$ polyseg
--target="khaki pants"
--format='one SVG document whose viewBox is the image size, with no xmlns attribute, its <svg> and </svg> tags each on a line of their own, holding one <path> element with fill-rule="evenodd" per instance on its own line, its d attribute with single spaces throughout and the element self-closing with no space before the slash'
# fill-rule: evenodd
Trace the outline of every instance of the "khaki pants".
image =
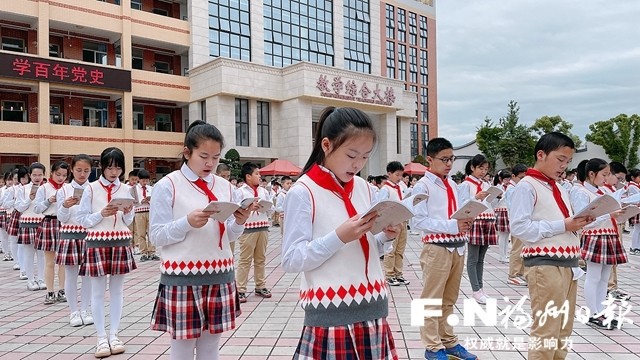
<svg viewBox="0 0 640 360">
<path fill-rule="evenodd" d="M 523 245 L 522 241 L 518 238 L 514 236 L 511 236 L 511 242 L 512 246 L 509 259 L 509 271 L 508 276 L 511 278 L 519 276 L 526 276 L 527 269 L 524 266 L 523 260 L 521 256 Z"/>
<path fill-rule="evenodd" d="M 149 241 L 147 237 L 148 232 L 149 228 L 149 212 L 140 212 L 135 214 L 135 243 L 139 248 L 142 255 L 151 255 L 155 254 L 155 248 Z"/>
<path fill-rule="evenodd" d="M 401 229 L 399 234 L 393 241 L 393 247 L 390 253 L 384 255 L 383 265 L 386 278 L 403 277 L 403 261 L 407 240 L 407 225 L 405 221 L 404 223 L 400 224 Z"/>
<path fill-rule="evenodd" d="M 133 247 L 137 246 L 135 242 L 136 238 L 135 237 L 135 216 L 134 219 L 130 225 L 128 227 L 132 235 L 131 242 L 131 246 Z"/>
<path fill-rule="evenodd" d="M 453 331 L 453 327 L 447 323 L 448 316 L 452 314 L 454 306 L 458 298 L 464 262 L 464 255 L 460 255 L 457 249 L 452 252 L 445 247 L 431 244 L 425 244 L 420 257 L 424 285 L 421 295 L 422 299 L 442 299 L 442 305 L 441 309 L 426 306 L 426 310 L 441 310 L 443 314 L 439 317 L 425 317 L 424 326 L 420 328 L 421 339 L 426 349 L 432 351 L 453 347 L 458 344 L 458 339 Z"/>
<path fill-rule="evenodd" d="M 542 346 L 535 348 L 530 347 L 528 353 L 528 360 L 548 360 L 565 359 L 568 352 L 566 347 L 562 348 L 571 334 L 573 327 L 576 302 L 577 287 L 577 280 L 573 280 L 573 274 L 571 268 L 546 265 L 530 267 L 527 276 L 533 321 L 530 334 L 530 344 L 538 342 L 542 345 L 546 342 L 551 343 L 553 338 L 557 343 L 557 348 L 548 346 Z M 566 301 L 568 301 L 568 312 L 566 316 L 561 315 L 557 317 L 549 316 L 544 319 L 540 319 L 546 313 L 545 308 L 552 303 L 559 311 Z M 564 327 L 562 321 L 566 321 Z"/>
<path fill-rule="evenodd" d="M 239 241 L 240 251 L 236 275 L 237 287 L 239 293 L 246 293 L 249 272 L 252 262 L 254 263 L 254 280 L 256 289 L 260 289 L 265 288 L 265 273 L 266 251 L 268 240 L 268 231 L 259 231 L 241 235 L 237 241 Z"/>
<path fill-rule="evenodd" d="M 613 265 L 611 270 L 611 274 L 608 283 L 608 291 L 618 290 L 617 268 L 617 265 Z"/>
</svg>

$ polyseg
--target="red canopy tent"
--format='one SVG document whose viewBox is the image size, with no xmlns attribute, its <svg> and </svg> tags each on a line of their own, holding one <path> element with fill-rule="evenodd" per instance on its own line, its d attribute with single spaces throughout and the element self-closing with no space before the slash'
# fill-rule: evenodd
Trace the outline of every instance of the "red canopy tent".
<svg viewBox="0 0 640 360">
<path fill-rule="evenodd" d="M 287 160 L 282 159 L 278 159 L 260 169 L 260 175 L 273 176 L 279 175 L 296 176 L 300 175 L 302 169 L 294 164 Z"/>
<path fill-rule="evenodd" d="M 404 168 L 404 173 L 406 173 L 410 175 L 424 175 L 427 170 L 427 167 L 419 163 L 416 163 L 412 162 L 410 163 L 405 165 Z"/>
</svg>

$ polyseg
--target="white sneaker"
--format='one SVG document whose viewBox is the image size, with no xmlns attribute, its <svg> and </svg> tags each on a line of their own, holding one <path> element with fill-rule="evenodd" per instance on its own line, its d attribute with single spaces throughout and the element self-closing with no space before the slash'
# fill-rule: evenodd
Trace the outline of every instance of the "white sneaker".
<svg viewBox="0 0 640 360">
<path fill-rule="evenodd" d="M 486 304 L 487 299 L 482 290 L 481 290 L 474 292 L 472 296 L 479 304 L 484 305 Z"/>
<path fill-rule="evenodd" d="M 133 254 L 136 255 L 140 255 L 140 253 L 141 253 L 139 248 L 137 247 L 135 247 L 133 251 Z"/>
<path fill-rule="evenodd" d="M 37 283 L 39 287 L 39 290 L 47 290 L 47 287 L 44 281 L 44 280 L 39 279 L 38 281 L 37 279 Z"/>
<path fill-rule="evenodd" d="M 31 291 L 35 291 L 39 290 L 39 288 L 38 283 L 34 280 L 29 280 L 27 284 L 27 289 Z"/>
<path fill-rule="evenodd" d="M 485 297 L 487 299 L 491 298 L 484 290 L 484 288 L 480 289 L 480 290 Z"/>
<path fill-rule="evenodd" d="M 69 322 L 71 327 L 78 327 L 83 325 L 83 321 L 78 311 L 74 311 L 70 316 L 70 320 Z"/>
<path fill-rule="evenodd" d="M 20 265 L 18 263 L 14 263 L 13 268 L 13 270 L 20 270 Z"/>
<path fill-rule="evenodd" d="M 88 310 L 82 310 L 80 313 L 80 317 L 84 325 L 90 325 L 94 323 L 93 316 L 92 318 L 92 313 Z"/>
<path fill-rule="evenodd" d="M 28 280 L 28 276 L 27 278 L 26 272 L 22 271 L 21 271 L 19 275 L 19 279 L 22 280 Z"/>
</svg>

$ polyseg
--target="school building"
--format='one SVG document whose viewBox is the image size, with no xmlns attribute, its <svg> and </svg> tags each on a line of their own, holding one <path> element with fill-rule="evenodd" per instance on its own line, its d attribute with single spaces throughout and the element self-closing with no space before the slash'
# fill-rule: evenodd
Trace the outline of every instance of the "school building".
<svg viewBox="0 0 640 360">
<path fill-rule="evenodd" d="M 264 165 L 279 157 L 303 166 L 311 150 L 319 115 L 326 106 L 348 106 L 362 109 L 373 119 L 379 138 L 375 153 L 363 173 L 382 173 L 388 160 L 408 161 L 424 151 L 424 142 L 437 134 L 435 0 L 392 0 L 377 2 L 362 0 L 256 0 L 6 0 L 0 10 L 0 166 L 2 171 L 38 160 L 45 164 L 83 152 L 96 157 L 108 146 L 117 146 L 125 152 L 127 169 L 145 168 L 158 177 L 179 167 L 185 129 L 191 120 L 204 119 L 220 128 L 226 140 L 225 151 L 233 147 L 246 159 Z"/>
</svg>

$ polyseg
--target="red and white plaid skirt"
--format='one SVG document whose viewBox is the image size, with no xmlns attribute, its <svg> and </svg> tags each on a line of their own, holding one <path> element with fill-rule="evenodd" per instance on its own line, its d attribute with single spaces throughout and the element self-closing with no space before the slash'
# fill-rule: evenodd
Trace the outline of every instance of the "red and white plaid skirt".
<svg viewBox="0 0 640 360">
<path fill-rule="evenodd" d="M 18 235 L 19 227 L 19 218 L 21 215 L 20 211 L 14 210 L 9 217 L 9 219 L 7 225 L 6 230 L 10 237 L 11 236 L 16 236 Z"/>
<path fill-rule="evenodd" d="M 622 243 L 617 235 L 583 235 L 581 238 L 581 255 L 583 260 L 592 262 L 612 265 L 626 263 L 628 262 L 627 256 Z"/>
<path fill-rule="evenodd" d="M 170 333 L 173 339 L 192 339 L 199 338 L 204 330 L 212 334 L 216 334 L 235 329 L 235 320 L 240 314 L 239 304 L 235 282 L 222 284 L 195 286 L 176 286 L 160 284 L 158 290 L 151 321 L 151 329 Z"/>
<path fill-rule="evenodd" d="M 315 327 L 305 326 L 293 359 L 306 360 L 326 359 L 339 360 L 364 359 L 371 360 L 393 360 L 398 359 L 392 334 L 385 317 L 380 319 L 372 320 L 348 325 L 332 327 Z"/>
<path fill-rule="evenodd" d="M 504 210 L 497 210 L 495 211 L 496 217 L 496 224 L 495 222 L 496 231 L 509 233 L 510 231 L 509 222 L 508 211 Z"/>
<path fill-rule="evenodd" d="M 52 252 L 56 251 L 57 247 L 57 243 L 59 235 L 59 222 L 57 218 L 50 218 L 46 217 L 48 218 L 43 219 L 36 238 L 35 245 L 36 250 L 48 251 Z"/>
<path fill-rule="evenodd" d="M 18 240 L 17 244 L 26 245 L 34 245 L 41 227 L 37 227 L 20 227 L 17 234 Z"/>
<path fill-rule="evenodd" d="M 0 213 L 0 229 L 6 229 L 8 220 L 8 215 L 5 213 L 7 212 L 4 212 Z"/>
<path fill-rule="evenodd" d="M 498 245 L 498 238 L 495 224 L 495 220 L 481 219 L 475 219 L 472 224 L 469 233 L 468 231 L 469 240 L 469 244 L 474 245 L 482 246 L 487 245 Z"/>
<path fill-rule="evenodd" d="M 56 264 L 63 265 L 81 265 L 84 261 L 84 256 L 86 249 L 86 244 L 84 239 L 59 239 L 58 243 L 58 247 L 56 257 Z"/>
<path fill-rule="evenodd" d="M 137 268 L 132 251 L 130 246 L 116 246 L 114 247 L 87 247 L 84 252 L 84 260 L 81 264 L 79 272 L 79 276 L 87 276 L 96 277 L 110 275 L 121 275 L 129 273 Z"/>
</svg>

